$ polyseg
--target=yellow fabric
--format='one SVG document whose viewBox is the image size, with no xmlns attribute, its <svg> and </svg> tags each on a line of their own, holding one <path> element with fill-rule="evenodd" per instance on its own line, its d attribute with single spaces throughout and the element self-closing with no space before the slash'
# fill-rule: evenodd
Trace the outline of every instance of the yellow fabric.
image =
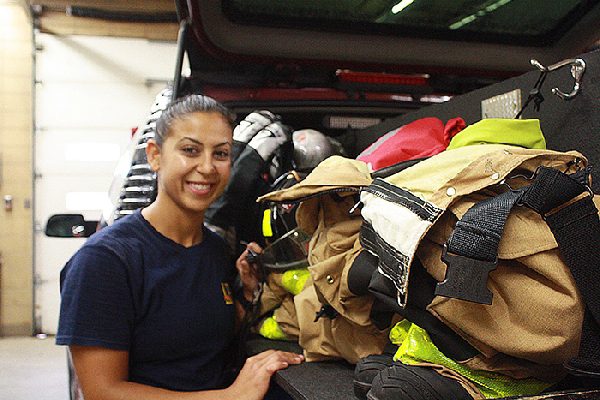
<svg viewBox="0 0 600 400">
<path fill-rule="evenodd" d="M 389 337 L 392 344 L 399 346 L 402 344 L 407 337 L 410 329 L 413 324 L 409 320 L 403 319 L 397 323 L 390 331 Z"/>
<path fill-rule="evenodd" d="M 540 127 L 540 121 L 537 119 L 505 119 L 491 118 L 489 119 L 484 119 L 472 125 L 470 125 L 453 137 L 447 149 L 449 150 L 461 147 L 482 144 L 505 144 L 534 149 L 546 149 L 546 143 Z"/>
<path fill-rule="evenodd" d="M 516 379 L 497 373 L 471 369 L 445 356 L 433 343 L 425 330 L 403 319 L 390 330 L 390 340 L 399 347 L 394 357 L 394 361 L 399 361 L 405 364 L 418 364 L 423 362 L 441 365 L 458 373 L 473 382 L 485 398 L 498 398 L 519 395 L 531 395 L 539 393 L 552 384 L 530 378 L 526 379 Z"/>
<path fill-rule="evenodd" d="M 287 335 L 283 332 L 277 321 L 275 316 L 272 316 L 265 319 L 261 325 L 259 329 L 259 334 L 268 339 L 275 340 L 284 340 L 288 339 Z"/>
<path fill-rule="evenodd" d="M 310 278 L 310 273 L 307 268 L 303 268 L 299 269 L 294 269 L 286 271 L 282 275 L 282 285 L 290 294 L 296 295 L 302 291 L 308 278 Z"/>
<path fill-rule="evenodd" d="M 262 224 L 262 228 L 263 236 L 266 237 L 273 237 L 273 233 L 271 223 L 271 209 L 265 209 L 263 215 Z"/>
</svg>

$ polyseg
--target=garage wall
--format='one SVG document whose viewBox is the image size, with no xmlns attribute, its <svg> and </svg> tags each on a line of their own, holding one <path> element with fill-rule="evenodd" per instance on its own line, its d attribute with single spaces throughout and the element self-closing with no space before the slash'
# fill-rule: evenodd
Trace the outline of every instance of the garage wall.
<svg viewBox="0 0 600 400">
<path fill-rule="evenodd" d="M 32 332 L 32 170 L 32 33 L 28 9 L 20 2 L 0 2 L 0 250 L 0 335 L 28 334 Z M 14 206 L 10 212 L 4 208 L 4 196 L 12 196 Z"/>
<path fill-rule="evenodd" d="M 81 214 L 88 220 L 98 220 L 108 201 L 108 192 L 119 157 L 130 142 L 132 128 L 145 124 L 156 96 L 173 77 L 176 57 L 176 43 L 143 39 L 73 35 L 55 35 L 40 33 L 35 35 L 36 53 L 35 76 L 35 157 L 34 217 L 36 229 L 34 237 L 34 326 L 36 333 L 56 334 L 59 310 L 59 273 L 64 264 L 85 241 L 81 238 L 52 238 L 45 235 L 43 230 L 49 217 L 54 214 Z"/>
<path fill-rule="evenodd" d="M 34 34 L 28 6 L 24 0 L 0 0 L 0 336 L 55 333 L 59 300 L 58 271 L 83 241 L 46 238 L 43 231 L 48 216 L 57 213 L 82 213 L 87 219 L 98 219 L 101 211 L 95 200 L 74 206 L 69 200 L 69 195 L 101 194 L 108 191 L 119 154 L 128 144 L 132 128 L 144 124 L 156 95 L 173 76 L 177 43 L 126 38 L 66 35 Z M 4 208 L 4 196 L 12 196 L 12 211 Z"/>
</svg>

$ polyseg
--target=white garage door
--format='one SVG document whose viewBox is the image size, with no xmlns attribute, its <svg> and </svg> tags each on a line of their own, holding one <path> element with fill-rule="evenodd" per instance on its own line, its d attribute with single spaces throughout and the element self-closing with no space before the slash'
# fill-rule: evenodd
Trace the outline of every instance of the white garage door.
<svg viewBox="0 0 600 400">
<path fill-rule="evenodd" d="M 144 123 L 157 93 L 172 79 L 176 55 L 176 44 L 135 39 L 77 36 L 59 36 L 40 34 L 36 36 L 36 61 L 35 166 L 36 174 L 34 200 L 36 228 L 34 239 L 35 305 L 34 309 L 36 332 L 56 334 L 59 308 L 59 274 L 63 265 L 82 244 L 85 239 L 75 238 L 48 238 L 43 231 L 48 217 L 54 214 L 69 213 L 81 213 L 87 219 L 99 219 L 119 156 L 125 149 L 131 136 L 131 129 Z"/>
</svg>

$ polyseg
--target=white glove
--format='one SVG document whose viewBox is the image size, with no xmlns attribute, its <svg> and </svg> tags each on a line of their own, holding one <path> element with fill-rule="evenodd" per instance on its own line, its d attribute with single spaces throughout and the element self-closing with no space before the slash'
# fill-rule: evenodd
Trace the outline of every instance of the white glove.
<svg viewBox="0 0 600 400">
<path fill-rule="evenodd" d="M 283 144 L 291 140 L 291 129 L 279 122 L 273 122 L 262 129 L 251 139 L 248 145 L 255 149 L 264 161 L 270 160 L 277 149 Z"/>
<path fill-rule="evenodd" d="M 234 128 L 233 135 L 233 139 L 239 142 L 248 143 L 258 132 L 271 123 L 280 119 L 280 117 L 266 110 L 262 110 L 260 111 L 255 111 L 249 114 Z"/>
</svg>

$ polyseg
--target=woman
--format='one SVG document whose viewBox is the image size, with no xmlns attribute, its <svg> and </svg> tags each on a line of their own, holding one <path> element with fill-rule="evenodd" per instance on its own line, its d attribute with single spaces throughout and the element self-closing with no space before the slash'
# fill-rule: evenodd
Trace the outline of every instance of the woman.
<svg viewBox="0 0 600 400">
<path fill-rule="evenodd" d="M 148 162 L 158 175 L 158 194 L 155 202 L 146 208 L 122 219 L 92 236 L 61 271 L 61 312 L 56 342 L 70 347 L 76 372 L 87 400 L 106 399 L 262 399 L 268 389 L 270 378 L 277 370 L 302 362 L 302 356 L 286 352 L 268 351 L 249 358 L 232 384 L 225 388 L 227 353 L 234 336 L 235 320 L 243 315 L 242 307 L 234 304 L 230 290 L 235 270 L 229 263 L 224 241 L 203 226 L 205 209 L 223 192 L 229 177 L 231 164 L 232 130 L 228 110 L 211 98 L 193 95 L 177 101 L 164 111 L 157 123 L 155 139 L 149 141 L 146 150 Z M 250 300 L 257 283 L 254 269 L 246 262 L 247 249 L 236 262 L 246 300 Z M 260 247 L 251 243 L 252 250 L 260 252 Z"/>
</svg>

